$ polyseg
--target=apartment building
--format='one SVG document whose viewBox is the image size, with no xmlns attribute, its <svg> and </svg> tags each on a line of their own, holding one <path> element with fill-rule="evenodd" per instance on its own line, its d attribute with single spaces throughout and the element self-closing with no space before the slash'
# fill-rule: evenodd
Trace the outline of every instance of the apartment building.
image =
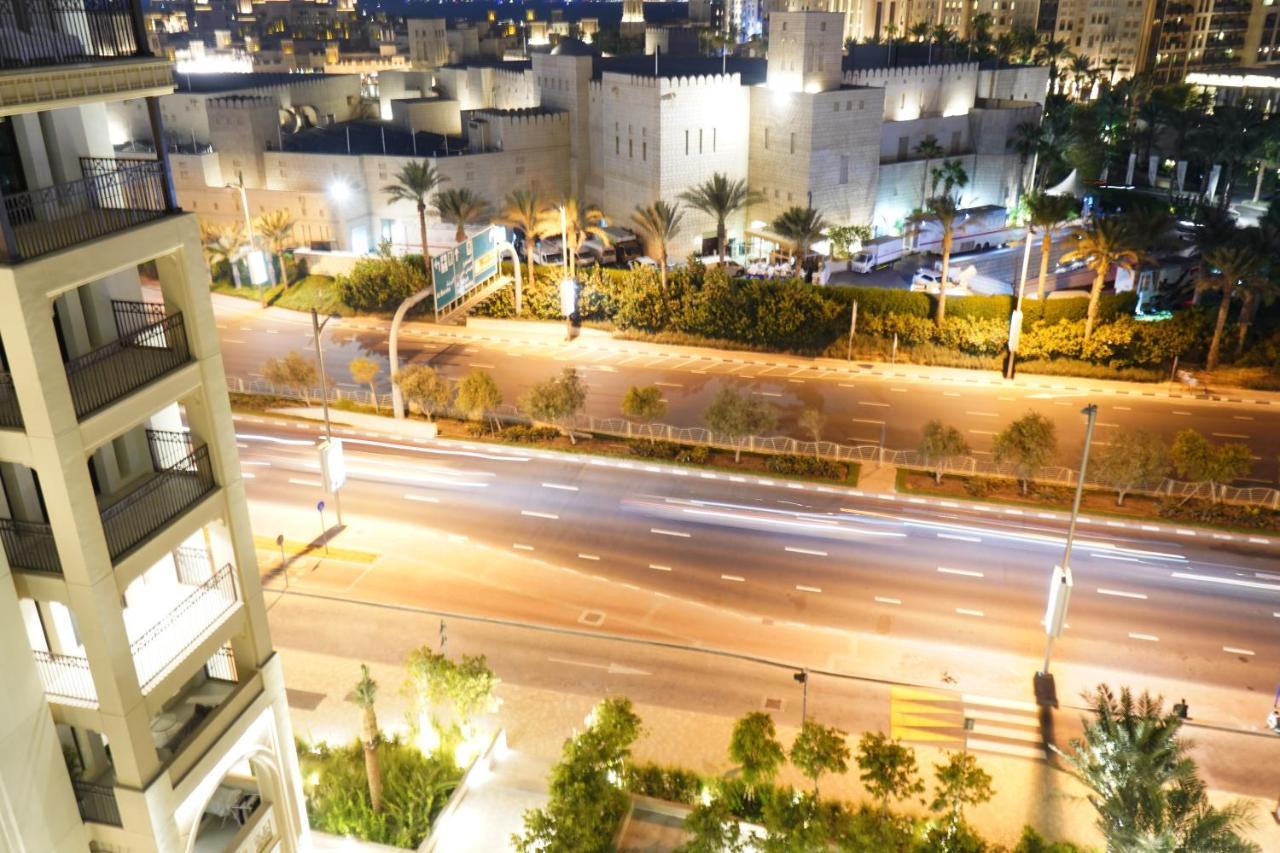
<svg viewBox="0 0 1280 853">
<path fill-rule="evenodd" d="M 11 0 L 0 58 L 0 596 L 0 848 L 15 851 L 295 851 L 307 841 L 304 807 L 280 664 L 269 635 L 196 219 L 178 209 L 163 143 L 151 157 L 118 158 L 105 131 L 110 104 L 141 104 L 153 142 L 165 139 L 159 99 L 174 88 L 168 61 L 151 56 L 137 3 Z"/>
<path fill-rule="evenodd" d="M 1213 71 L 1264 63 L 1280 59 L 1261 49 L 1275 43 L 1276 20 L 1268 3 L 1254 3 L 1249 0 L 1153 0 L 1147 23 L 1148 33 L 1144 48 L 1146 65 L 1157 81 L 1179 81 L 1192 72 Z"/>
</svg>

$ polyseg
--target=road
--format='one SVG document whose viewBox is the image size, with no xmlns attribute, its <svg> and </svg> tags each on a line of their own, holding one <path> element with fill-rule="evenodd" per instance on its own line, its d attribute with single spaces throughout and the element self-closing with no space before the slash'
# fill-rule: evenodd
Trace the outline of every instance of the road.
<svg viewBox="0 0 1280 853">
<path fill-rule="evenodd" d="M 617 418 L 622 397 L 631 385 L 657 384 L 669 404 L 664 421 L 681 426 L 702 426 L 702 413 L 718 389 L 727 385 L 749 392 L 774 405 L 779 413 L 778 432 L 808 439 L 797 423 L 804 409 L 816 409 L 826 417 L 822 438 L 843 443 L 884 443 L 889 448 L 910 449 L 918 444 L 922 424 L 935 417 L 961 429 L 976 454 L 989 454 L 994 434 L 1010 421 L 1032 408 L 1052 419 L 1058 427 L 1060 462 L 1073 466 L 1083 437 L 1082 406 L 1093 401 L 1101 406 L 1096 443 L 1104 446 L 1119 430 L 1149 430 L 1170 439 L 1177 430 L 1192 427 L 1218 441 L 1244 441 L 1253 451 L 1256 464 L 1240 485 L 1274 485 L 1280 481 L 1280 406 L 1206 401 L 1144 394 L 1121 395 L 1051 388 L 1050 380 L 1024 376 L 1011 385 L 980 385 L 978 373 L 947 382 L 807 366 L 773 366 L 769 355 L 727 351 L 721 360 L 696 359 L 644 345 L 627 348 L 593 346 L 586 337 L 570 344 L 556 340 L 515 342 L 465 341 L 430 334 L 408 325 L 400 343 L 403 359 L 430 364 L 452 378 L 479 367 L 492 373 L 508 403 L 515 403 L 528 386 L 572 365 L 584 373 L 589 386 L 587 413 Z M 254 302 L 214 295 L 228 376 L 258 378 L 267 358 L 313 347 L 309 316 L 277 309 L 260 311 Z M 364 318 L 332 321 L 322 335 L 326 366 L 333 383 L 355 389 L 346 366 L 358 355 L 383 363 L 382 388 L 386 389 L 386 322 Z M 1071 385 L 1087 390 L 1088 380 L 1072 380 Z"/>
</svg>

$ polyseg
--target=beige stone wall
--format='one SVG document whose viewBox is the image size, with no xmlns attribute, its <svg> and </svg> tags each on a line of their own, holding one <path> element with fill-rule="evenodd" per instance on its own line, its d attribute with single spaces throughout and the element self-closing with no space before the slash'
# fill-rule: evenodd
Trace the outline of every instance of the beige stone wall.
<svg viewBox="0 0 1280 853">
<path fill-rule="evenodd" d="M 978 69 L 976 62 L 956 64 L 861 70 L 844 73 L 844 83 L 869 86 L 885 89 L 883 118 L 887 121 L 909 120 L 930 115 L 962 115 L 968 112 L 975 104 Z"/>
</svg>

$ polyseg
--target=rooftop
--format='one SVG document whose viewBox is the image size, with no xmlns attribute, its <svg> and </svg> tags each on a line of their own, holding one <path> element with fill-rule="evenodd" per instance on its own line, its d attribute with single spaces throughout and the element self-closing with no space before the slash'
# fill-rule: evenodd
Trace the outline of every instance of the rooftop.
<svg viewBox="0 0 1280 853">
<path fill-rule="evenodd" d="M 177 92 L 199 94 L 235 93 L 258 88 L 289 85 L 341 75 L 311 74 L 303 74 L 275 72 L 224 73 L 196 74 L 180 73 L 175 71 L 173 75 Z"/>
<path fill-rule="evenodd" d="M 765 82 L 767 74 L 767 64 L 764 59 L 727 57 L 724 62 L 718 57 L 688 56 L 660 56 L 655 60 L 654 56 L 632 55 L 594 59 L 593 64 L 593 79 L 599 80 L 604 72 L 626 74 L 638 76 L 668 78 L 719 75 L 723 72 L 740 74 L 743 85 L 753 85 Z"/>
<path fill-rule="evenodd" d="M 291 152 L 329 154 L 378 155 L 409 157 L 434 157 L 465 153 L 467 141 L 463 138 L 419 131 L 414 133 L 394 125 L 373 121 L 353 121 L 322 128 L 312 128 L 283 138 L 284 151 Z"/>
</svg>

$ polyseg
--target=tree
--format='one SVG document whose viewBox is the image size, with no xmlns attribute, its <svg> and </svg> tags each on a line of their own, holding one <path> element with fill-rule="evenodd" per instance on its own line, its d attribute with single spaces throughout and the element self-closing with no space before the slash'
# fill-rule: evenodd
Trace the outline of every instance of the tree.
<svg viewBox="0 0 1280 853">
<path fill-rule="evenodd" d="M 667 410 L 667 403 L 663 400 L 661 389 L 655 385 L 647 386 L 631 386 L 625 393 L 621 403 L 621 412 L 625 417 L 650 422 L 664 416 Z"/>
<path fill-rule="evenodd" d="M 1231 244 L 1219 247 L 1205 253 L 1202 265 L 1202 289 L 1218 289 L 1222 296 L 1206 361 L 1206 371 L 1214 371 L 1218 365 L 1221 341 L 1229 311 L 1232 296 L 1237 287 L 1247 287 L 1255 280 L 1266 258 L 1248 242 L 1242 240 Z"/>
<path fill-rule="evenodd" d="M 920 208 L 923 209 L 927 203 L 927 182 L 931 170 L 930 165 L 930 160 L 943 156 L 945 151 L 934 135 L 928 134 L 915 147 L 914 152 L 918 157 L 922 157 L 924 161 L 922 170 L 920 200 Z"/>
<path fill-rule="evenodd" d="M 954 227 L 959 211 L 955 198 L 948 193 L 928 199 L 927 208 L 929 216 L 937 220 L 942 231 L 942 259 L 941 278 L 935 316 L 935 324 L 941 328 L 945 319 L 947 289 L 949 285 L 949 267 L 954 235 Z"/>
<path fill-rule="evenodd" d="M 1039 471 L 1056 453 L 1057 445 L 1055 425 L 1047 417 L 1032 411 L 1011 423 L 994 437 L 993 454 L 998 463 L 1012 463 L 1023 495 L 1028 493 L 1030 483 Z"/>
<path fill-rule="evenodd" d="M 947 814 L 947 834 L 955 835 L 963 824 L 963 813 L 965 806 L 982 804 L 990 800 L 994 795 L 991 776 L 979 766 L 974 755 L 967 752 L 951 752 L 945 761 L 934 765 L 935 777 L 935 795 L 929 806 L 932 811 Z"/>
<path fill-rule="evenodd" d="M 463 243 L 466 239 L 466 225 L 484 222 L 490 216 L 490 207 L 487 201 L 468 188 L 453 188 L 438 190 L 432 198 L 431 205 L 433 212 L 443 221 L 455 225 L 455 243 Z"/>
<path fill-rule="evenodd" d="M 1053 237 L 1053 230 L 1073 218 L 1077 213 L 1077 205 L 1074 197 L 1067 195 L 1055 195 L 1036 192 L 1027 196 L 1030 225 L 1042 230 L 1040 264 L 1037 285 L 1038 304 L 1042 313 L 1045 305 L 1047 276 Z M 1032 239 L 1029 231 L 1026 239 Z"/>
<path fill-rule="evenodd" d="M 547 202 L 535 186 L 525 190 L 513 190 L 506 198 L 505 203 L 498 220 L 503 224 L 521 232 L 523 236 L 528 267 L 528 280 L 531 287 L 535 281 L 535 276 L 532 251 L 539 239 L 549 234 L 544 213 L 547 207 Z"/>
<path fill-rule="evenodd" d="M 871 795 L 879 801 L 882 813 L 888 813 L 889 799 L 902 800 L 924 793 L 924 782 L 920 777 L 914 751 L 911 747 L 904 746 L 898 739 L 890 739 L 878 732 L 867 732 L 860 738 L 856 762 L 861 771 L 860 778 Z"/>
<path fill-rule="evenodd" d="M 234 260 L 244 242 L 243 228 L 237 223 L 221 227 L 211 226 L 202 222 L 200 228 L 202 246 L 206 262 L 212 274 L 217 265 L 224 262 L 234 266 Z"/>
<path fill-rule="evenodd" d="M 704 420 L 712 433 L 726 436 L 735 448 L 735 462 L 740 462 L 741 440 L 771 428 L 777 420 L 772 409 L 762 402 L 741 394 L 730 387 L 722 386 L 704 413 Z"/>
<path fill-rule="evenodd" d="M 1280 246 L 1280 224 L 1271 213 L 1271 209 L 1280 212 L 1280 208 L 1273 206 L 1263 218 L 1258 228 L 1249 229 L 1249 238 L 1256 251 L 1263 253 L 1269 260 L 1260 273 L 1242 281 L 1236 286 L 1242 297 L 1240 312 L 1237 317 L 1237 357 L 1243 353 L 1249 331 L 1259 305 L 1270 306 L 1280 294 L 1280 268 L 1270 259 L 1275 257 Z"/>
<path fill-rule="evenodd" d="M 258 217 L 254 224 L 255 231 L 274 255 L 278 263 L 283 287 L 287 289 L 289 282 L 289 275 L 284 254 L 285 250 L 294 246 L 294 229 L 297 222 L 286 209 L 276 209 Z"/>
<path fill-rule="evenodd" d="M 1111 486 L 1117 493 L 1116 505 L 1121 507 L 1127 494 L 1131 489 L 1158 485 L 1169 465 L 1169 450 L 1157 435 L 1144 431 L 1119 430 L 1112 438 L 1110 444 L 1102 447 L 1092 465 L 1091 469 L 1096 479 Z"/>
<path fill-rule="evenodd" d="M 751 787 L 772 781 L 786 757 L 783 746 L 777 738 L 775 723 L 769 714 L 762 712 L 750 712 L 735 722 L 729 745 L 729 754 L 732 761 L 741 766 L 743 779 Z"/>
<path fill-rule="evenodd" d="M 423 257 L 429 277 L 431 268 L 426 215 L 429 199 L 438 186 L 448 180 L 424 160 L 407 162 L 396 175 L 395 183 L 383 186 L 381 191 L 388 196 L 388 202 L 406 201 L 414 204 L 418 213 Z"/>
<path fill-rule="evenodd" d="M 717 248 L 721 264 L 725 261 L 727 250 L 727 221 L 730 216 L 752 204 L 758 203 L 764 198 L 759 192 L 748 189 L 746 179 L 731 180 L 724 173 L 716 172 L 710 178 L 682 193 L 680 199 L 696 209 L 713 218 L 716 222 Z"/>
<path fill-rule="evenodd" d="M 937 189 L 939 184 L 943 184 L 943 191 L 940 195 L 953 196 L 953 190 L 965 187 L 968 183 L 968 175 L 960 160 L 946 160 L 939 166 L 932 169 L 930 173 L 932 180 L 932 191 L 934 195 L 938 195 Z M 957 205 L 960 199 L 956 198 Z"/>
<path fill-rule="evenodd" d="M 502 404 L 503 397 L 495 381 L 490 374 L 478 367 L 470 371 L 459 380 L 456 391 L 455 404 L 459 410 L 465 414 L 468 419 L 475 421 L 482 420 Z"/>
<path fill-rule="evenodd" d="M 1107 685 L 1100 685 L 1096 693 L 1086 697 L 1091 715 L 1085 719 L 1083 736 L 1072 740 L 1069 753 L 1062 754 L 1081 782 L 1091 790 L 1088 799 L 1099 815 L 1097 824 L 1108 843 L 1108 849 L 1160 851 L 1252 851 L 1260 849 L 1239 835 L 1253 824 L 1249 808 L 1239 801 L 1217 809 L 1210 805 L 1194 761 L 1186 754 L 1187 744 L 1179 735 L 1183 720 L 1179 713 L 1164 713 L 1162 700 L 1145 693 L 1137 697 L 1123 687 L 1118 697 Z"/>
<path fill-rule="evenodd" d="M 1050 38 L 1041 43 L 1036 52 L 1036 59 L 1040 64 L 1049 64 L 1049 94 L 1061 94 L 1061 79 L 1059 75 L 1059 64 L 1069 56 L 1068 45 L 1065 41 Z"/>
<path fill-rule="evenodd" d="M 554 425 L 570 438 L 572 444 L 577 444 L 570 422 L 584 406 L 588 389 L 575 368 L 564 368 L 560 375 L 536 384 L 529 389 L 521 399 L 521 405 L 535 421 L 540 421 Z"/>
<path fill-rule="evenodd" d="M 659 270 L 661 288 L 665 293 L 667 280 L 668 246 L 675 238 L 680 228 L 684 213 L 678 202 L 671 205 L 660 199 L 647 206 L 638 205 L 632 215 L 632 222 L 656 251 Z"/>
<path fill-rule="evenodd" d="M 818 778 L 825 773 L 843 773 L 847 770 L 850 751 L 845 741 L 845 733 L 839 729 L 822 725 L 811 720 L 805 720 L 792 746 L 790 754 L 791 763 L 813 782 L 815 797 L 818 792 Z"/>
<path fill-rule="evenodd" d="M 448 405 L 451 397 L 451 389 L 447 381 L 432 367 L 422 364 L 410 364 L 396 374 L 394 379 L 404 397 L 411 403 L 415 403 L 431 423 L 434 419 L 434 415 Z"/>
<path fill-rule="evenodd" d="M 376 813 L 382 812 L 382 779 L 377 752 L 380 737 L 375 708 L 375 703 L 377 692 L 377 682 L 371 677 L 367 664 L 361 664 L 361 678 L 357 683 L 353 691 L 354 702 L 362 711 L 362 743 L 372 811 Z"/>
<path fill-rule="evenodd" d="M 514 848 L 522 853 L 553 851 L 565 853 L 606 853 L 611 850 L 614 837 L 627 810 L 628 797 L 615 781 L 621 773 L 635 741 L 641 733 L 641 722 L 627 698 L 613 697 L 600 702 L 589 716 L 587 728 L 565 742 L 561 761 L 553 769 L 548 789 L 549 799 L 544 808 L 525 811 L 525 833 L 511 837 Z"/>
<path fill-rule="evenodd" d="M 798 421 L 799 429 L 809 435 L 815 445 L 815 456 L 819 456 L 821 437 L 825 425 L 826 419 L 822 412 L 814 408 L 806 408 L 800 415 Z"/>
<path fill-rule="evenodd" d="M 489 667 L 485 656 L 463 656 L 457 662 L 426 646 L 410 651 L 406 660 L 408 690 L 412 704 L 413 718 L 419 726 L 429 723 L 438 736 L 442 748 L 450 751 L 460 742 L 474 733 L 474 721 L 477 716 L 498 710 L 499 701 L 493 694 L 500 681 Z"/>
<path fill-rule="evenodd" d="M 430 280 L 420 258 L 411 256 L 392 258 L 366 258 L 357 262 L 349 275 L 337 276 L 337 286 L 342 302 L 356 312 L 370 312 L 393 311 L 407 298 L 430 287 Z"/>
<path fill-rule="evenodd" d="M 303 400 L 305 405 L 310 406 L 310 390 L 315 387 L 318 380 L 317 370 L 312 360 L 303 356 L 299 351 L 291 351 L 280 359 L 272 357 L 265 362 L 263 369 L 263 377 L 274 385 L 295 391 Z"/>
<path fill-rule="evenodd" d="M 1097 323 L 1099 304 L 1106 277 L 1115 264 L 1134 268 L 1144 259 L 1135 246 L 1135 240 L 1126 222 L 1118 217 L 1096 217 L 1077 234 L 1077 245 L 1062 256 L 1063 261 L 1084 261 L 1094 270 L 1094 279 L 1090 292 L 1084 335 L 1087 341 Z"/>
<path fill-rule="evenodd" d="M 1252 453 L 1247 445 L 1239 443 L 1212 444 L 1201 434 L 1193 429 L 1184 429 L 1176 434 L 1170 449 L 1170 457 L 1177 475 L 1192 482 L 1206 482 L 1210 485 L 1211 498 L 1215 503 L 1220 499 L 1218 484 L 1227 484 L 1247 473 L 1252 466 Z"/>
<path fill-rule="evenodd" d="M 933 470 L 936 483 L 941 484 L 947 461 L 954 457 L 967 455 L 970 451 L 969 446 L 957 428 L 943 424 L 939 419 L 932 419 L 925 424 L 918 452 L 923 462 Z"/>
<path fill-rule="evenodd" d="M 676 849 L 676 853 L 746 853 L 754 848 L 749 847 L 743 835 L 738 818 L 734 815 L 725 799 L 717 797 L 707 802 L 697 804 L 684 820 L 684 828 L 693 837 Z"/>
<path fill-rule="evenodd" d="M 562 247 L 566 258 L 571 276 L 576 274 L 577 255 L 587 237 L 593 237 L 605 245 L 611 244 L 611 237 L 605 229 L 605 218 L 603 212 L 597 207 L 583 203 L 580 199 L 570 196 L 562 199 L 560 203 L 546 208 L 543 213 L 542 224 L 548 234 L 561 234 L 563 221 L 563 231 L 568 245 Z"/>
<path fill-rule="evenodd" d="M 362 384 L 367 384 L 370 389 L 371 397 L 376 413 L 378 410 L 378 398 L 376 386 L 376 380 L 381 371 L 381 365 L 370 359 L 363 357 L 356 357 L 349 363 L 348 368 L 353 381 Z"/>
<path fill-rule="evenodd" d="M 789 242 L 792 256 L 802 268 L 806 261 L 810 247 L 822 234 L 829 224 L 814 208 L 793 206 L 773 220 L 772 229 L 781 237 Z"/>
</svg>

